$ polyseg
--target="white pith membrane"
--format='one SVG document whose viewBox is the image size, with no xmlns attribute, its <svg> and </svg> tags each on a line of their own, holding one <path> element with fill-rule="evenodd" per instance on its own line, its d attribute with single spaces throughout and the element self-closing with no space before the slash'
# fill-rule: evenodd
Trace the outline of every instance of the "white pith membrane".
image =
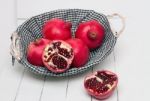
<svg viewBox="0 0 150 101">
<path fill-rule="evenodd" d="M 114 80 L 112 85 L 110 84 L 109 83 L 104 86 L 107 86 L 109 89 L 105 92 L 101 93 L 95 92 L 92 88 L 91 90 L 88 86 L 88 91 L 93 92 L 94 92 L 95 95 L 99 95 L 103 94 L 104 95 L 108 92 L 113 88 L 115 88 L 113 87 L 117 84 L 116 83 Z M 86 77 L 85 81 L 92 79 L 92 78 L 96 78 L 97 81 L 103 83 L 105 81 L 103 79 L 95 75 L 99 74 L 97 73 L 99 72 L 95 72 L 95 73 L 87 77 Z M 115 75 L 107 71 L 104 72 L 108 75 L 114 75 L 115 77 Z"/>
<path fill-rule="evenodd" d="M 58 68 L 57 65 L 53 64 L 53 58 L 56 56 L 58 56 L 62 58 L 67 62 L 67 66 L 65 67 L 69 68 L 72 62 L 74 56 L 73 53 L 72 47 L 66 43 L 67 44 L 63 44 L 64 42 L 65 41 L 56 40 L 50 43 L 50 44 L 45 47 L 44 54 L 44 61 L 47 61 L 49 58 L 50 56 L 51 58 L 48 62 L 47 64 L 52 67 L 55 67 L 52 69 L 56 69 L 57 71 L 57 69 L 61 70 L 59 69 L 64 70 L 62 68 Z M 69 51 L 69 55 L 72 56 L 68 58 L 59 53 L 59 49 L 57 48 L 54 49 L 54 44 L 58 42 L 60 42 L 61 43 L 59 47 L 62 49 L 66 49 L 67 51 L 68 53 Z"/>
</svg>

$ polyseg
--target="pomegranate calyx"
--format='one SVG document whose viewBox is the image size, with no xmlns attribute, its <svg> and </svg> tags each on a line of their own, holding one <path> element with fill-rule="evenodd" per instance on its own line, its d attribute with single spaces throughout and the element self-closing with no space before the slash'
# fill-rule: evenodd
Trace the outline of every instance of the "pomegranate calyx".
<svg viewBox="0 0 150 101">
<path fill-rule="evenodd" d="M 87 34 L 88 38 L 92 40 L 95 40 L 97 37 L 97 33 L 95 32 L 89 31 Z"/>
</svg>

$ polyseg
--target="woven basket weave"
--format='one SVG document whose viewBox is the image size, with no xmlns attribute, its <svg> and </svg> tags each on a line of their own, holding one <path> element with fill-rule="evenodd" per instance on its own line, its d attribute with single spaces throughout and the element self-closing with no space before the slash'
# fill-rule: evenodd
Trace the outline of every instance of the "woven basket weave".
<svg viewBox="0 0 150 101">
<path fill-rule="evenodd" d="M 95 65 L 99 63 L 107 57 L 112 51 L 115 45 L 117 38 L 112 32 L 107 17 L 104 15 L 96 12 L 92 10 L 72 9 L 65 9 L 61 10 L 58 10 L 52 11 L 35 16 L 31 18 L 26 21 L 21 25 L 20 25 L 12 36 L 11 39 L 12 39 L 11 50 L 11 55 L 13 56 L 13 60 L 16 59 L 17 59 L 19 63 L 21 63 L 24 67 L 33 72 L 39 74 L 49 76 L 56 76 L 58 77 L 63 76 L 67 76 L 76 74 L 81 73 L 87 70 Z M 63 19 L 72 23 L 72 32 L 74 37 L 74 32 L 75 32 L 79 23 L 84 22 L 89 20 L 94 19 L 100 22 L 103 26 L 105 30 L 105 38 L 104 38 L 102 46 L 90 52 L 90 58 L 88 62 L 83 66 L 79 68 L 72 68 L 63 73 L 54 73 L 45 68 L 41 67 L 38 67 L 31 64 L 27 61 L 26 52 L 28 44 L 32 41 L 38 38 L 41 38 L 42 36 L 42 32 L 41 32 L 43 24 L 48 20 L 52 18 L 59 18 Z"/>
</svg>

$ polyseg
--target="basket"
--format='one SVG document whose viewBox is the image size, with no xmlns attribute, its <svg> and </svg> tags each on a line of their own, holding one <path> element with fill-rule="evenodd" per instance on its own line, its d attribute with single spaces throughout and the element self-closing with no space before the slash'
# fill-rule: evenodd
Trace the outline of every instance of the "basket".
<svg viewBox="0 0 150 101">
<path fill-rule="evenodd" d="M 103 60 L 111 53 L 114 48 L 118 35 L 123 31 L 124 27 L 124 22 L 123 17 L 117 14 L 114 14 L 110 16 L 106 16 L 102 14 L 96 12 L 92 10 L 74 9 L 63 9 L 61 10 L 57 10 L 44 13 L 33 17 L 24 22 L 23 24 L 18 27 L 16 31 L 12 34 L 11 39 L 12 43 L 10 48 L 11 50 L 10 52 L 12 56 L 12 63 L 14 64 L 15 59 L 27 69 L 32 72 L 34 73 L 43 75 L 48 76 L 53 76 L 58 77 L 74 75 L 80 73 L 81 73 L 89 69 L 95 65 L 99 63 Z M 76 30 L 79 23 L 84 22 L 89 20 L 94 19 L 100 22 L 103 26 L 105 30 L 105 38 L 104 38 L 102 46 L 90 52 L 90 57 L 88 62 L 83 66 L 79 68 L 74 68 L 74 67 L 70 69 L 65 72 L 61 73 L 54 73 L 45 68 L 41 67 L 38 67 L 31 64 L 27 61 L 26 52 L 28 44 L 32 41 L 42 37 L 42 33 L 41 30 L 44 23 L 51 18 L 59 18 L 63 19 L 72 23 L 72 34 L 73 32 L 73 35 Z M 112 27 L 110 27 L 110 22 L 109 24 L 108 18 L 111 18 L 115 16 L 119 16 L 122 20 L 123 25 L 122 29 L 118 32 L 112 30 Z"/>
</svg>

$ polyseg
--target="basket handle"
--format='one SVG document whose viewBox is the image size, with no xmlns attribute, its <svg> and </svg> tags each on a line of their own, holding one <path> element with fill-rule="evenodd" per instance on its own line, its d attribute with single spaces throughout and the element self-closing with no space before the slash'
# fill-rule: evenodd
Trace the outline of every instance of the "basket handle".
<svg viewBox="0 0 150 101">
<path fill-rule="evenodd" d="M 116 31 L 113 26 L 111 22 L 109 21 L 110 23 L 111 29 L 115 37 L 119 37 L 122 32 L 124 31 L 125 27 L 125 18 L 119 14 L 117 13 L 115 13 L 111 15 L 107 15 L 108 20 L 110 19 L 114 19 L 114 17 L 119 17 L 121 19 L 122 27 L 119 31 Z"/>
<path fill-rule="evenodd" d="M 12 33 L 11 38 L 10 53 L 12 56 L 12 65 L 14 65 L 15 59 L 18 61 L 20 61 L 22 57 L 20 49 L 20 38 L 17 32 L 13 32 L 15 33 Z"/>
</svg>

